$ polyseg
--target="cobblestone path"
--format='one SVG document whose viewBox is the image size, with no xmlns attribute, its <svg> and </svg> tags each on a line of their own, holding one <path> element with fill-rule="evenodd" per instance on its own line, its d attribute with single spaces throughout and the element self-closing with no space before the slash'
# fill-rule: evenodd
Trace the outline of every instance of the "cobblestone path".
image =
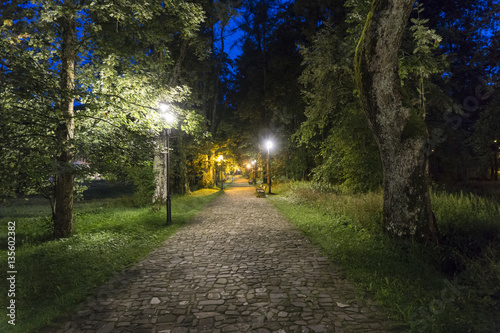
<svg viewBox="0 0 500 333">
<path fill-rule="evenodd" d="M 192 332 L 275 332 L 279 333 L 302 332 L 397 332 L 397 329 L 389 330 L 392 324 L 379 308 L 356 300 L 354 289 L 341 272 L 276 210 L 266 199 L 256 198 L 254 188 L 246 185 L 241 178 L 234 186 L 228 189 L 193 220 L 144 259 L 100 288 L 97 295 L 86 300 L 66 324 L 49 332 L 83 332 L 96 333 L 119 332 L 173 333 Z"/>
</svg>

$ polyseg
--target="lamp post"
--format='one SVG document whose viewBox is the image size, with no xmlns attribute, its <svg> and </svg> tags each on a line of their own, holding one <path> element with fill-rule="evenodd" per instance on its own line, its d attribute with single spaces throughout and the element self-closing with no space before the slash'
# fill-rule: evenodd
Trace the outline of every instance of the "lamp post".
<svg viewBox="0 0 500 333">
<path fill-rule="evenodd" d="M 253 167 L 254 162 L 252 160 L 251 165 L 249 162 L 246 167 L 249 171 L 249 185 L 254 184 L 255 173 L 254 166 Z"/>
<path fill-rule="evenodd" d="M 499 167 L 498 163 L 499 151 L 499 145 L 498 140 L 494 140 L 493 151 L 493 168 L 492 173 L 493 179 L 494 181 L 498 181 L 498 171 Z"/>
<path fill-rule="evenodd" d="M 258 169 L 257 171 L 257 167 L 256 160 L 253 160 L 252 163 L 254 171 L 253 172 L 253 184 L 256 184 L 256 180 Z"/>
<path fill-rule="evenodd" d="M 171 201 L 169 179 L 170 181 L 170 162 L 169 153 L 170 149 L 169 146 L 169 142 L 171 131 L 171 126 L 175 120 L 174 115 L 170 112 L 170 108 L 167 103 L 161 102 L 159 106 L 161 117 L 164 119 L 167 126 L 164 130 L 166 133 L 167 148 L 166 153 L 166 173 L 165 177 L 166 185 L 166 218 L 167 224 L 171 224 Z"/>
<path fill-rule="evenodd" d="M 249 163 L 247 163 L 246 167 L 249 171 L 248 178 L 249 176 L 249 184 L 252 184 L 252 179 L 253 169 L 251 164 Z"/>
<path fill-rule="evenodd" d="M 268 183 L 269 189 L 268 193 L 271 194 L 271 182 L 272 184 L 271 178 L 271 174 L 270 157 L 270 149 L 272 148 L 273 144 L 274 143 L 270 140 L 267 140 L 266 142 L 266 146 L 268 153 Z"/>
<path fill-rule="evenodd" d="M 221 190 L 224 191 L 224 187 L 223 172 L 224 160 L 223 155 L 220 155 L 218 158 L 218 159 L 221 163 L 220 180 L 221 178 Z"/>
</svg>

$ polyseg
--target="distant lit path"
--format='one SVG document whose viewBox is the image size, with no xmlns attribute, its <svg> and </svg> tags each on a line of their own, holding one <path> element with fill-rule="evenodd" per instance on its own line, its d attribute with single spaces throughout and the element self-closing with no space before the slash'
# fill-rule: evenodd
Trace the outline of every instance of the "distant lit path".
<svg viewBox="0 0 500 333">
<path fill-rule="evenodd" d="M 249 187 L 245 179 L 236 179 L 235 184 L 213 202 L 189 224 L 181 229 L 161 246 L 125 273 L 118 276 L 101 288 L 97 296 L 91 298 L 81 305 L 78 312 L 61 329 L 50 332 L 155 332 L 169 333 L 188 332 L 388 332 L 390 322 L 379 308 L 356 302 L 354 289 L 334 265 L 282 216 L 266 199 L 256 198 L 254 187 Z"/>
</svg>

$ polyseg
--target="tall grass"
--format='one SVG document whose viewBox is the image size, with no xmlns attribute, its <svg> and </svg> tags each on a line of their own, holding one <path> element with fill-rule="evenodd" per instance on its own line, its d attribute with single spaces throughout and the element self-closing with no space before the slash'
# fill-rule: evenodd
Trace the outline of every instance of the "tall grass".
<svg viewBox="0 0 500 333">
<path fill-rule="evenodd" d="M 4 314 L 0 323 L 0 332 L 30 332 L 49 324 L 54 320 L 72 312 L 77 304 L 118 271 L 139 260 L 171 235 L 191 218 L 219 193 L 214 190 L 199 190 L 188 196 L 174 197 L 172 203 L 172 225 L 166 226 L 165 209 L 154 211 L 150 208 L 131 208 L 122 204 L 128 200 L 118 199 L 79 203 L 75 209 L 75 235 L 69 238 L 58 240 L 52 240 L 48 217 L 40 217 L 40 213 L 47 208 L 38 202 L 26 209 L 19 209 L 19 203 L 1 209 L 0 222 L 2 226 L 0 237 L 2 249 L 0 262 L 6 263 L 6 221 L 16 221 L 16 262 L 17 278 L 16 291 L 17 317 L 15 328 L 7 324 Z M 5 269 L 0 272 L 3 291 L 5 284 Z M 7 305 L 6 294 L 2 293 L 2 306 L 5 310 Z"/>
<path fill-rule="evenodd" d="M 275 186 L 273 190 L 277 195 L 269 198 L 298 228 L 340 265 L 350 279 L 358 285 L 361 297 L 369 293 L 382 304 L 412 332 L 499 332 L 500 264 L 500 249 L 497 244 L 500 237 L 500 210 L 497 203 L 472 195 L 451 195 L 444 192 L 434 193 L 432 199 L 435 215 L 444 240 L 439 247 L 394 241 L 384 236 L 381 225 L 382 215 L 382 193 L 352 194 L 342 194 L 334 189 L 323 189 L 308 183 L 296 182 Z"/>
</svg>

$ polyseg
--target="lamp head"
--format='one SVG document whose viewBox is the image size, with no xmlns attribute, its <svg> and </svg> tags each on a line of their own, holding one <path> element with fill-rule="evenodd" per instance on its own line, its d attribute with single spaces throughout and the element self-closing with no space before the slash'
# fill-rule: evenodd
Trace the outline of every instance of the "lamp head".
<svg viewBox="0 0 500 333">
<path fill-rule="evenodd" d="M 266 147 L 269 151 L 273 146 L 273 142 L 271 140 L 267 140 L 266 143 Z"/>
<path fill-rule="evenodd" d="M 162 118 L 164 119 L 167 124 L 171 124 L 175 122 L 175 117 L 171 112 L 167 112 L 162 114 Z"/>
<path fill-rule="evenodd" d="M 160 102 L 159 104 L 159 108 L 162 114 L 167 113 L 170 109 L 170 108 L 169 104 L 164 102 Z"/>
<path fill-rule="evenodd" d="M 175 118 L 174 114 L 170 111 L 170 106 L 169 104 L 164 102 L 160 102 L 159 105 L 160 114 L 161 118 L 163 118 L 166 123 L 170 125 L 174 123 L 175 122 Z"/>
</svg>

